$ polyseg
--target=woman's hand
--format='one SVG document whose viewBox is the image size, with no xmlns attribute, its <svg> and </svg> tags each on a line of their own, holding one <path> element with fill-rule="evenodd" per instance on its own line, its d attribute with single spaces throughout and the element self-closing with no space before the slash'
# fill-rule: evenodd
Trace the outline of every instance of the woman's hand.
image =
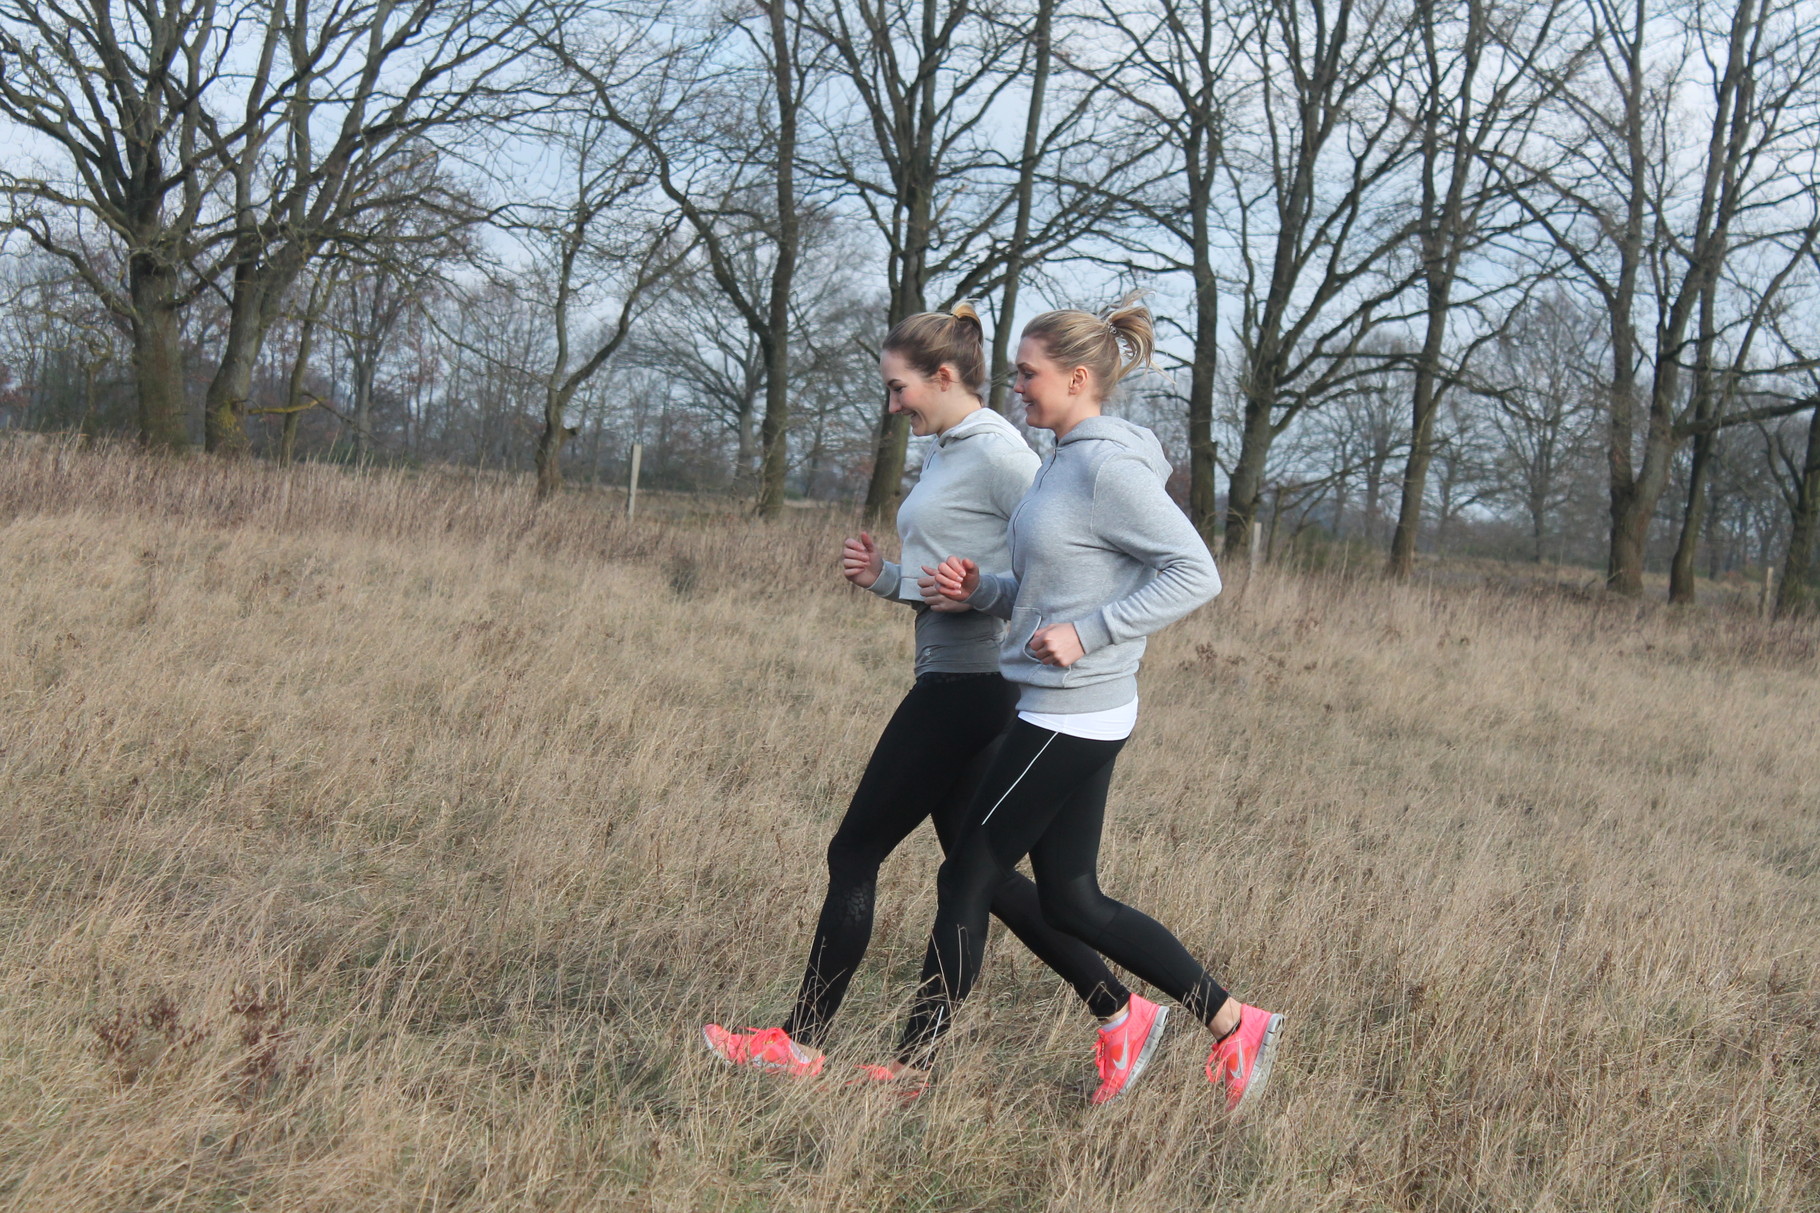
<svg viewBox="0 0 1820 1213">
<path fill-rule="evenodd" d="M 934 581 L 937 594 L 952 601 L 963 602 L 979 589 L 980 576 L 977 564 L 970 559 L 949 556 L 933 569 L 924 566 L 924 571 Z"/>
<path fill-rule="evenodd" d="M 918 579 L 917 584 L 925 606 L 932 611 L 947 613 L 963 613 L 971 611 L 971 607 L 964 601 L 958 601 L 945 595 L 941 591 L 936 569 L 922 565 L 924 576 Z"/>
<path fill-rule="evenodd" d="M 848 538 L 843 545 L 841 562 L 843 576 L 854 585 L 863 589 L 870 589 L 881 574 L 883 562 L 881 553 L 869 533 L 862 532 L 857 538 Z"/>
<path fill-rule="evenodd" d="M 1067 668 L 1086 654 L 1073 623 L 1063 623 L 1037 628 L 1026 646 L 1027 651 L 1044 664 Z"/>
</svg>

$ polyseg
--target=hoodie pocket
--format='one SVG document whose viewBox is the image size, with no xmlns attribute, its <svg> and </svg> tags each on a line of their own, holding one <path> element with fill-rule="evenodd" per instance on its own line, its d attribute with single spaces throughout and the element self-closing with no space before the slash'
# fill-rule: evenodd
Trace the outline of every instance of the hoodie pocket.
<svg viewBox="0 0 1820 1213">
<path fill-rule="evenodd" d="M 1023 659 L 1038 664 L 1042 663 L 1030 652 L 1029 645 L 1035 633 L 1042 625 L 1042 616 L 1035 608 L 1025 607 L 1014 607 L 1006 633 L 1006 641 L 1014 641 Z"/>
<path fill-rule="evenodd" d="M 1055 687 L 1062 685 L 1067 672 L 1061 667 L 1045 664 L 1031 652 L 1028 646 L 1034 635 L 1044 624 L 1041 613 L 1033 608 L 1015 608 L 1007 631 L 1005 651 L 1012 659 L 1004 667 L 1012 680 L 1034 686 Z M 1009 673 L 1015 667 L 1016 674 Z"/>
</svg>

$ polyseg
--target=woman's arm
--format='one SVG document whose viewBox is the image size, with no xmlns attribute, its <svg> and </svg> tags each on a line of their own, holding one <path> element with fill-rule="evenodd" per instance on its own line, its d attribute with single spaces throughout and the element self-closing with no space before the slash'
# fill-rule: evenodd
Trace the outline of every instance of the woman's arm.
<svg viewBox="0 0 1820 1213">
<path fill-rule="evenodd" d="M 1222 583 L 1208 547 L 1149 466 L 1136 457 L 1114 457 L 1101 466 L 1096 481 L 1091 529 L 1097 538 L 1156 570 L 1157 575 L 1131 594 L 1073 622 L 1083 652 L 1150 635 L 1219 595 Z"/>
<path fill-rule="evenodd" d="M 863 532 L 856 538 L 849 538 L 844 542 L 842 552 L 842 574 L 849 582 L 888 600 L 900 602 L 913 606 L 920 604 L 920 599 L 907 599 L 901 596 L 901 568 L 897 563 L 885 561 L 876 543 L 868 533 Z"/>
<path fill-rule="evenodd" d="M 1017 580 L 1011 573 L 995 574 L 982 572 L 973 560 L 951 556 L 932 569 L 925 566 L 924 597 L 929 600 L 939 597 L 1003 619 L 1009 619 L 1016 598 Z"/>
</svg>

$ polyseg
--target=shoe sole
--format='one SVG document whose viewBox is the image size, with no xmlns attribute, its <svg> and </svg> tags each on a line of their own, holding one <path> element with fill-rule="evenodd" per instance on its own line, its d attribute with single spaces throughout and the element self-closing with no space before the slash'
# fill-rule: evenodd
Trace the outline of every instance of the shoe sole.
<svg viewBox="0 0 1820 1213">
<path fill-rule="evenodd" d="M 1159 1006 L 1144 1044 L 1131 1065 L 1131 1072 L 1119 1090 L 1095 1106 L 1103 1106 L 1114 1102 L 1126 1093 L 1144 1074 L 1161 1041 L 1169 1013 L 1169 1007 Z"/>
<path fill-rule="evenodd" d="M 1271 1013 L 1254 1060 L 1251 1076 L 1245 1090 L 1231 1112 L 1231 1117 L 1238 1118 L 1257 1095 L 1262 1092 L 1268 1081 L 1273 1063 L 1277 1036 L 1286 1018 L 1281 1014 Z"/>
<path fill-rule="evenodd" d="M 708 1028 L 704 1027 L 701 1032 L 703 1042 L 708 1051 L 724 1063 L 736 1067 L 742 1064 L 735 1061 L 718 1047 L 709 1033 Z"/>
</svg>

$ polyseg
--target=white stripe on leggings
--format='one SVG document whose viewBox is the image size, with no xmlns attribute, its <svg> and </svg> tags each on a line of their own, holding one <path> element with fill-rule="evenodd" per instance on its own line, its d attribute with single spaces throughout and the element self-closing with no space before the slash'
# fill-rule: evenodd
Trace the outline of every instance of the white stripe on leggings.
<svg viewBox="0 0 1820 1213">
<path fill-rule="evenodd" d="M 1018 785 L 1022 779 L 1040 758 L 1059 733 L 1051 730 L 1051 735 L 1026 767 L 981 820 L 982 827 L 996 811 L 996 810 Z"/>
</svg>

